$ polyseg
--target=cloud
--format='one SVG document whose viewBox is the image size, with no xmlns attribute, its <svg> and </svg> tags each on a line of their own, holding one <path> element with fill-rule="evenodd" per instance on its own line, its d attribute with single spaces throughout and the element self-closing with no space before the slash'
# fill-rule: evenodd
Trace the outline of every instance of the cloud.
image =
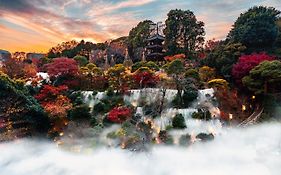
<svg viewBox="0 0 281 175">
<path fill-rule="evenodd" d="M 252 6 L 257 5 L 264 5 L 280 7 L 279 0 L 187 0 L 128 0 L 124 1 L 118 0 L 0 0 L 0 21 L 5 26 L 14 31 L 29 31 L 29 35 L 34 34 L 38 37 L 37 40 L 44 38 L 50 41 L 47 43 L 57 43 L 73 39 L 81 39 L 86 38 L 92 41 L 99 42 L 127 35 L 130 29 L 135 26 L 138 22 L 146 19 L 150 19 L 154 21 L 164 21 L 169 10 L 177 8 L 182 9 L 191 9 L 199 19 L 205 22 L 207 39 L 213 38 L 222 39 L 226 36 L 231 26 L 240 13 L 245 11 Z M 18 47 L 23 43 L 15 42 L 16 38 L 24 36 L 28 41 L 27 32 L 22 35 L 13 35 L 8 37 L 15 39 L 6 40 L 7 43 L 1 43 L 2 47 L 8 48 L 10 50 L 14 50 L 11 46 L 11 42 Z M 32 49 L 30 45 L 25 45 L 25 51 Z M 50 45 L 40 50 L 46 51 L 53 45 Z M 4 34 L 0 32 L 1 39 Z"/>
</svg>

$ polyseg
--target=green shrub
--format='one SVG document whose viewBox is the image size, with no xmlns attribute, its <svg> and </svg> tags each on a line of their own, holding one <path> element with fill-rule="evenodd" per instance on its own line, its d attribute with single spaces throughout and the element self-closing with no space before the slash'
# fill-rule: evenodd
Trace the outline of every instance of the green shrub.
<svg viewBox="0 0 281 175">
<path fill-rule="evenodd" d="M 80 106 L 76 106 L 69 112 L 69 116 L 70 120 L 88 119 L 91 119 L 90 110 L 90 108 L 86 105 L 78 105 Z"/>
<path fill-rule="evenodd" d="M 176 114 L 174 118 L 172 120 L 172 124 L 173 128 L 178 129 L 182 129 L 186 128 L 185 120 L 182 114 Z"/>
</svg>

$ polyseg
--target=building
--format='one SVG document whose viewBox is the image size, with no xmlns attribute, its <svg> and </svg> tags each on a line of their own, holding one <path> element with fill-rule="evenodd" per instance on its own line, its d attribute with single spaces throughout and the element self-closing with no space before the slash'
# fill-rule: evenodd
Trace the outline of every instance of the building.
<svg viewBox="0 0 281 175">
<path fill-rule="evenodd" d="M 146 40 L 148 41 L 148 45 L 146 47 L 147 53 L 146 60 L 149 61 L 164 61 L 164 54 L 163 47 L 163 43 L 165 39 L 163 32 L 163 30 L 164 24 L 163 26 L 161 22 L 157 22 L 159 23 L 155 23 L 151 24 L 151 32 L 150 37 Z"/>
</svg>

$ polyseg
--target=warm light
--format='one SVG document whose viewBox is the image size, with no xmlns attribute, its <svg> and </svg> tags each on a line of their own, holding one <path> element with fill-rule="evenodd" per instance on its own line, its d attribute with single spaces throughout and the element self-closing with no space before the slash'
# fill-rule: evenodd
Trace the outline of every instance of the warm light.
<svg viewBox="0 0 281 175">
<path fill-rule="evenodd" d="M 242 105 L 242 111 L 245 111 L 246 110 L 246 106 L 244 105 Z"/>
<path fill-rule="evenodd" d="M 256 97 L 257 96 L 252 96 L 253 101 Z"/>
<path fill-rule="evenodd" d="M 62 132 L 58 135 L 63 136 L 65 134 Z"/>
<path fill-rule="evenodd" d="M 233 118 L 233 114 L 229 114 L 229 119 L 232 120 Z"/>
</svg>

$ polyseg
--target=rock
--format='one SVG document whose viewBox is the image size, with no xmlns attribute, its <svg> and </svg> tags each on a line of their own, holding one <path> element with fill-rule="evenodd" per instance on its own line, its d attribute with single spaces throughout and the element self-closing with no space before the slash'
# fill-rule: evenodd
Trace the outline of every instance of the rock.
<svg viewBox="0 0 281 175">
<path fill-rule="evenodd" d="M 204 133 L 199 133 L 196 137 L 196 139 L 199 139 L 204 142 L 214 140 L 214 135 L 212 133 L 208 134 Z"/>
</svg>

